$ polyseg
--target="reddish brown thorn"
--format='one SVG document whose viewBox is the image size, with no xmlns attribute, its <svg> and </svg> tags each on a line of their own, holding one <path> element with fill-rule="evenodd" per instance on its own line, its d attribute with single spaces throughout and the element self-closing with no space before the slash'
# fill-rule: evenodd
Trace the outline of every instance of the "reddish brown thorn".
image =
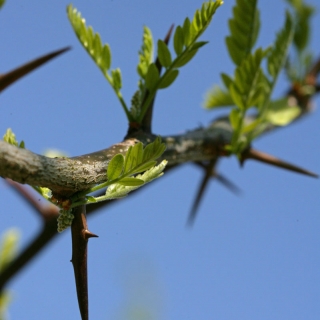
<svg viewBox="0 0 320 320">
<path fill-rule="evenodd" d="M 172 31 L 174 27 L 174 24 L 172 24 L 166 36 L 165 37 L 164 41 L 168 46 L 169 41 L 171 37 Z"/>
<path fill-rule="evenodd" d="M 241 161 L 241 165 L 243 165 L 244 161 L 248 159 L 251 159 L 284 169 L 287 170 L 306 175 L 317 178 L 319 176 L 318 175 L 312 172 L 299 167 L 289 163 L 281 160 L 275 157 L 257 150 L 251 149 L 247 149 L 242 153 L 240 163 Z"/>
<path fill-rule="evenodd" d="M 87 239 L 94 237 L 98 237 L 99 236 L 93 233 L 88 230 L 85 230 L 84 233 L 84 238 Z"/>
<path fill-rule="evenodd" d="M 208 185 L 209 180 L 212 176 L 213 170 L 214 172 L 214 167 L 216 163 L 216 158 L 215 160 L 211 160 L 205 167 L 205 173 L 202 180 L 195 199 L 191 210 L 188 218 L 187 223 L 188 226 L 192 226 L 195 220 L 200 203 L 203 197 L 205 191 Z"/>
<path fill-rule="evenodd" d="M 0 92 L 10 85 L 35 69 L 39 67 L 53 58 L 71 49 L 69 48 L 71 47 L 66 47 L 43 56 L 23 65 L 5 74 L 0 75 Z"/>
</svg>

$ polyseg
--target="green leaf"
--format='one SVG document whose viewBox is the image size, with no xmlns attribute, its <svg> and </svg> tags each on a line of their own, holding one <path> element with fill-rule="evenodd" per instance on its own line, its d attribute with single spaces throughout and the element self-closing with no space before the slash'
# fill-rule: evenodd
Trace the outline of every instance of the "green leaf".
<svg viewBox="0 0 320 320">
<path fill-rule="evenodd" d="M 145 26 L 143 29 L 143 42 L 141 48 L 139 52 L 139 63 L 137 67 L 137 71 L 139 75 L 142 79 L 145 79 L 148 69 L 149 65 L 152 63 L 153 59 L 153 40 L 151 30 Z"/>
<path fill-rule="evenodd" d="M 143 156 L 143 146 L 141 142 L 140 142 L 130 147 L 127 152 L 125 156 L 124 169 L 124 173 L 128 173 L 129 172 L 135 168 L 142 162 Z"/>
<path fill-rule="evenodd" d="M 155 88 L 160 78 L 158 69 L 155 64 L 156 63 L 152 63 L 151 65 L 150 63 L 145 79 L 145 84 L 147 89 L 152 90 Z"/>
<path fill-rule="evenodd" d="M 91 196 L 86 196 L 86 199 L 87 203 L 96 203 L 97 201 L 95 197 Z"/>
<path fill-rule="evenodd" d="M 118 178 L 121 174 L 123 170 L 124 164 L 124 156 L 121 154 L 116 154 L 111 160 L 108 165 L 107 172 L 107 176 L 108 180 L 113 180 Z"/>
<path fill-rule="evenodd" d="M 289 99 L 285 98 L 284 99 L 280 99 L 275 101 L 272 101 L 269 105 L 267 109 L 266 116 L 266 120 L 274 125 L 281 126 L 286 126 L 299 116 L 301 112 L 301 109 L 297 106 L 289 106 L 288 104 L 288 100 Z"/>
<path fill-rule="evenodd" d="M 243 59 L 245 59 L 252 49 L 257 39 L 260 27 L 260 21 L 259 12 L 257 8 L 257 0 L 237 0 L 236 4 L 233 8 L 233 18 L 229 20 L 230 37 L 229 35 L 226 39 L 226 42 L 229 54 L 236 65 L 240 65 Z"/>
<path fill-rule="evenodd" d="M 260 66 L 265 53 L 260 47 L 252 54 L 248 55 L 236 69 L 234 78 L 233 82 L 230 86 L 229 90 L 232 98 L 235 103 L 240 109 L 245 110 L 255 105 L 259 96 L 255 95 L 259 87 L 260 90 L 260 81 L 258 81 L 262 79 L 262 71 Z"/>
<path fill-rule="evenodd" d="M 122 82 L 121 71 L 118 67 L 117 69 L 111 71 L 111 75 L 113 83 L 113 86 L 116 91 L 118 91 L 120 90 L 122 86 Z"/>
<path fill-rule="evenodd" d="M 293 42 L 298 51 L 298 52 L 302 52 L 307 46 L 309 42 L 310 36 L 310 22 L 311 18 L 315 11 L 314 7 L 306 4 L 305 1 L 299 0 L 300 1 L 292 0 L 286 0 L 291 5 L 294 17 L 295 23 L 295 31 L 294 38 Z"/>
<path fill-rule="evenodd" d="M 172 61 L 171 54 L 167 46 L 164 41 L 160 40 L 158 40 L 158 58 L 160 62 L 163 67 L 167 68 L 171 65 Z"/>
<path fill-rule="evenodd" d="M 199 49 L 200 48 L 208 43 L 207 41 L 198 41 L 200 42 L 196 42 L 191 46 L 191 50 Z"/>
<path fill-rule="evenodd" d="M 0 9 L 1 9 L 5 2 L 5 0 L 0 0 Z"/>
<path fill-rule="evenodd" d="M 110 48 L 108 44 L 102 45 L 101 39 L 99 34 L 94 32 L 93 28 L 91 26 L 87 27 L 85 23 L 85 19 L 83 19 L 80 13 L 70 4 L 67 8 L 68 17 L 73 29 L 81 43 L 86 50 L 94 61 L 99 67 L 104 74 L 110 69 L 111 59 L 111 55 Z"/>
<path fill-rule="evenodd" d="M 168 87 L 174 82 L 177 77 L 179 73 L 179 72 L 176 68 L 165 73 L 163 77 L 161 79 L 158 87 L 159 89 L 163 89 Z"/>
<path fill-rule="evenodd" d="M 229 89 L 230 86 L 233 82 L 232 78 L 228 75 L 224 73 L 220 73 L 222 74 L 220 75 L 223 82 L 226 88 Z"/>
<path fill-rule="evenodd" d="M 268 66 L 267 64 L 269 74 L 273 77 L 273 82 L 275 82 L 280 72 L 284 66 L 287 57 L 287 53 L 293 38 L 294 32 L 294 27 L 293 23 L 292 18 L 289 13 L 286 13 L 286 17 L 285 24 L 282 30 L 276 35 L 276 39 L 272 48 L 269 53 L 268 58 Z"/>
<path fill-rule="evenodd" d="M 18 141 L 16 139 L 15 135 L 11 129 L 12 128 L 8 128 L 6 131 L 6 132 L 3 137 L 3 140 L 8 143 L 15 146 L 18 146 Z"/>
<path fill-rule="evenodd" d="M 231 96 L 229 91 L 222 90 L 219 86 L 214 86 L 207 94 L 204 103 L 204 107 L 207 109 L 213 109 L 211 108 L 230 106 L 234 105 L 234 102 Z"/>
<path fill-rule="evenodd" d="M 184 23 L 182 27 L 183 33 L 184 45 L 187 46 L 189 45 L 191 41 L 190 34 L 190 28 L 191 22 L 190 24 L 190 19 L 187 17 L 184 21 Z"/>
<path fill-rule="evenodd" d="M 183 50 L 184 46 L 184 37 L 183 30 L 181 26 L 178 26 L 175 31 L 174 38 L 174 49 L 177 56 L 181 54 Z"/>
<path fill-rule="evenodd" d="M 144 150 L 143 157 L 143 162 L 154 160 L 159 158 L 165 150 L 166 148 L 165 144 L 161 142 L 161 138 L 159 137 L 157 137 L 154 142 L 147 145 Z"/>
<path fill-rule="evenodd" d="M 126 177 L 124 178 L 119 181 L 118 180 L 118 184 L 125 186 L 140 186 L 144 184 L 144 181 L 141 179 L 136 178 L 132 177 Z"/>
<path fill-rule="evenodd" d="M 237 108 L 233 108 L 230 113 L 229 116 L 230 123 L 233 129 L 236 130 L 238 127 L 241 119 L 240 112 Z"/>
<path fill-rule="evenodd" d="M 124 197 L 130 192 L 140 187 L 142 185 L 126 186 L 125 186 L 119 183 L 118 183 L 111 185 L 106 191 L 106 192 L 105 196 L 100 197 L 96 198 L 97 200 L 98 201 L 114 199 L 119 199 Z M 136 179 L 142 180 L 145 184 L 150 182 L 153 180 L 158 178 L 163 175 L 163 171 L 168 161 L 164 160 L 157 166 L 153 167 L 142 174 L 136 175 Z"/>
<path fill-rule="evenodd" d="M 111 52 L 110 48 L 108 44 L 105 44 L 102 49 L 100 57 L 99 62 L 98 61 L 100 67 L 103 72 L 107 72 L 110 69 L 111 65 Z"/>
<path fill-rule="evenodd" d="M 179 56 L 182 57 L 177 59 L 173 62 L 173 67 L 175 68 L 179 68 L 185 65 L 196 55 L 197 51 L 197 49 L 193 50 L 191 50 L 187 52 L 183 55 Z"/>
</svg>

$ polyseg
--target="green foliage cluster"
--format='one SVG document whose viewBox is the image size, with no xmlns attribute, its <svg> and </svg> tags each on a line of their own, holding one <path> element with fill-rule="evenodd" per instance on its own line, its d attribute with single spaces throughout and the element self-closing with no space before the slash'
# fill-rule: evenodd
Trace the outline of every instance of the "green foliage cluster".
<svg viewBox="0 0 320 320">
<path fill-rule="evenodd" d="M 156 52 L 161 66 L 165 69 L 162 75 L 153 59 L 154 43 L 150 29 L 145 26 L 143 32 L 143 42 L 139 54 L 139 62 L 137 68 L 137 72 L 139 76 L 138 86 L 139 90 L 134 95 L 132 99 L 131 109 L 128 108 L 123 98 L 120 90 L 122 86 L 121 72 L 119 68 L 111 70 L 111 51 L 108 44 L 103 45 L 99 34 L 94 32 L 91 26 L 87 27 L 84 20 L 79 12 L 70 5 L 67 9 L 69 19 L 76 34 L 81 43 L 100 69 L 114 90 L 125 112 L 129 122 L 141 123 L 143 118 L 157 91 L 168 87 L 175 81 L 179 73 L 178 69 L 187 64 L 196 54 L 199 48 L 207 43 L 202 41 L 197 41 L 210 23 L 214 14 L 223 1 L 219 0 L 204 2 L 200 9 L 196 11 L 192 20 L 187 17 L 182 25 L 177 27 L 174 34 L 174 45 L 175 57 L 173 57 L 166 43 L 158 39 Z"/>
<path fill-rule="evenodd" d="M 164 160 L 157 166 L 157 159 L 162 155 L 166 148 L 164 144 L 158 136 L 155 141 L 145 146 L 140 142 L 129 148 L 125 155 L 119 154 L 113 156 L 108 165 L 106 174 L 107 176 L 107 181 L 83 192 L 79 192 L 70 198 L 70 205 L 67 209 L 62 207 L 58 220 L 58 231 L 61 232 L 70 226 L 74 217 L 70 210 L 80 205 L 115 199 L 119 199 L 124 197 L 132 191 L 162 176 L 166 165 L 168 161 Z M 45 188 L 38 188 L 40 193 L 50 202 L 51 193 L 49 189 Z M 96 197 L 88 195 L 91 193 L 106 188 L 106 191 L 104 195 Z"/>
<path fill-rule="evenodd" d="M 298 83 L 303 86 L 305 85 L 305 81 L 304 76 L 309 69 L 313 60 L 313 54 L 309 51 L 308 47 L 310 36 L 310 21 L 315 11 L 313 7 L 308 5 L 302 0 L 285 0 L 290 4 L 296 27 L 295 33 L 293 41 L 293 45 L 295 50 L 293 58 L 288 59 L 286 66 L 286 72 L 289 80 L 293 82 Z M 306 86 L 304 89 L 309 90 Z"/>
<path fill-rule="evenodd" d="M 21 141 L 19 144 L 18 141 L 17 142 L 16 137 L 11 128 L 8 128 L 6 131 L 6 132 L 3 137 L 3 140 L 8 143 L 12 145 L 16 146 L 20 148 L 25 148 L 25 144 L 24 141 Z"/>
<path fill-rule="evenodd" d="M 257 0 L 237 0 L 233 12 L 233 16 L 229 23 L 230 34 L 226 39 L 227 48 L 231 58 L 235 65 L 235 69 L 233 77 L 223 73 L 221 77 L 224 87 L 215 86 L 208 94 L 205 101 L 205 107 L 209 109 L 225 106 L 232 106 L 229 117 L 233 132 L 231 144 L 226 148 L 232 153 L 239 155 L 266 127 L 270 122 L 274 125 L 286 125 L 292 121 L 299 115 L 300 111 L 297 106 L 289 106 L 286 99 L 272 101 L 271 96 L 279 75 L 285 66 L 289 48 L 297 34 L 293 17 L 287 11 L 284 26 L 277 34 L 273 45 L 268 48 L 261 48 L 253 49 L 259 34 L 260 22 L 260 15 L 257 6 Z M 250 122 L 243 121 L 251 108 L 255 110 L 255 119 Z"/>
<path fill-rule="evenodd" d="M 140 142 L 129 148 L 125 155 L 119 154 L 115 155 L 109 162 L 107 170 L 107 181 L 84 192 L 76 194 L 72 199 L 72 207 L 77 206 L 83 202 L 77 202 L 77 200 L 90 193 L 99 190 L 103 188 L 107 188 L 105 195 L 98 197 L 86 196 L 85 203 L 90 203 L 107 200 L 123 198 L 130 192 L 163 175 L 163 171 L 168 161 L 164 160 L 157 166 L 157 159 L 162 155 L 166 148 L 164 142 L 163 144 L 158 136 L 155 141 L 143 147 L 143 144 Z"/>
</svg>

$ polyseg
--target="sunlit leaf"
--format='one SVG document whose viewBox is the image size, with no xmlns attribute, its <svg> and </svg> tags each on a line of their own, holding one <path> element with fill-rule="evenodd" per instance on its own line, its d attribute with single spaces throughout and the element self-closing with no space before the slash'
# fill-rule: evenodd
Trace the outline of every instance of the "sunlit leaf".
<svg viewBox="0 0 320 320">
<path fill-rule="evenodd" d="M 107 176 L 108 180 L 113 180 L 119 177 L 123 170 L 124 164 L 124 156 L 121 154 L 116 154 L 111 160 L 108 165 L 107 172 Z"/>
<path fill-rule="evenodd" d="M 158 40 L 158 58 L 160 62 L 163 67 L 168 68 L 171 64 L 172 61 L 171 54 L 165 42 L 161 40 Z"/>
<path fill-rule="evenodd" d="M 174 38 L 174 49 L 176 54 L 179 55 L 182 53 L 184 45 L 184 37 L 183 30 L 181 26 L 178 26 L 175 31 Z"/>
<path fill-rule="evenodd" d="M 204 102 L 204 106 L 206 109 L 210 109 L 218 107 L 230 106 L 234 105 L 234 102 L 231 96 L 229 91 L 222 90 L 219 86 L 214 86 L 207 94 Z"/>
<path fill-rule="evenodd" d="M 236 4 L 233 8 L 233 17 L 229 21 L 230 36 L 226 37 L 226 42 L 228 49 L 228 51 L 233 61 L 236 65 L 240 65 L 242 61 L 251 51 L 256 41 L 259 32 L 260 24 L 259 12 L 257 8 L 257 0 L 237 0 Z"/>
<path fill-rule="evenodd" d="M 140 179 L 132 177 L 126 177 L 117 182 L 121 185 L 126 186 L 140 186 L 144 184 L 144 181 Z"/>
<path fill-rule="evenodd" d="M 176 69 L 173 69 L 168 72 L 162 77 L 159 85 L 159 89 L 163 89 L 168 87 L 174 82 L 177 77 L 179 73 L 180 72 Z"/>
<path fill-rule="evenodd" d="M 148 71 L 145 78 L 145 84 L 148 89 L 151 90 L 156 87 L 158 81 L 160 76 L 159 77 L 159 72 L 157 67 L 156 67 L 155 63 L 153 63 L 149 65 Z"/>
</svg>

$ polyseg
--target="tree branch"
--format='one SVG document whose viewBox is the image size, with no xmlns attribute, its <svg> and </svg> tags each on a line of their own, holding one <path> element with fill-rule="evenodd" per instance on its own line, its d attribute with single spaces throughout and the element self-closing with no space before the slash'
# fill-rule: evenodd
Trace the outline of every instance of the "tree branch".
<svg viewBox="0 0 320 320">
<path fill-rule="evenodd" d="M 135 136 L 124 141 L 116 144 L 107 149 L 85 155 L 72 158 L 48 158 L 14 146 L 0 140 L 0 176 L 11 179 L 18 182 L 36 186 L 46 187 L 52 190 L 54 194 L 65 198 L 78 191 L 86 190 L 95 185 L 107 181 L 106 171 L 109 161 L 115 154 L 120 153 L 125 154 L 129 147 L 140 141 L 145 144 L 150 142 L 156 137 L 139 131 Z M 229 125 L 226 121 L 217 121 L 207 127 L 190 131 L 182 135 L 163 137 L 163 140 L 168 147 L 162 157 L 168 160 L 170 166 L 191 161 L 197 161 L 210 160 L 219 156 L 219 151 L 222 146 L 230 141 L 231 133 L 231 129 Z"/>
</svg>

